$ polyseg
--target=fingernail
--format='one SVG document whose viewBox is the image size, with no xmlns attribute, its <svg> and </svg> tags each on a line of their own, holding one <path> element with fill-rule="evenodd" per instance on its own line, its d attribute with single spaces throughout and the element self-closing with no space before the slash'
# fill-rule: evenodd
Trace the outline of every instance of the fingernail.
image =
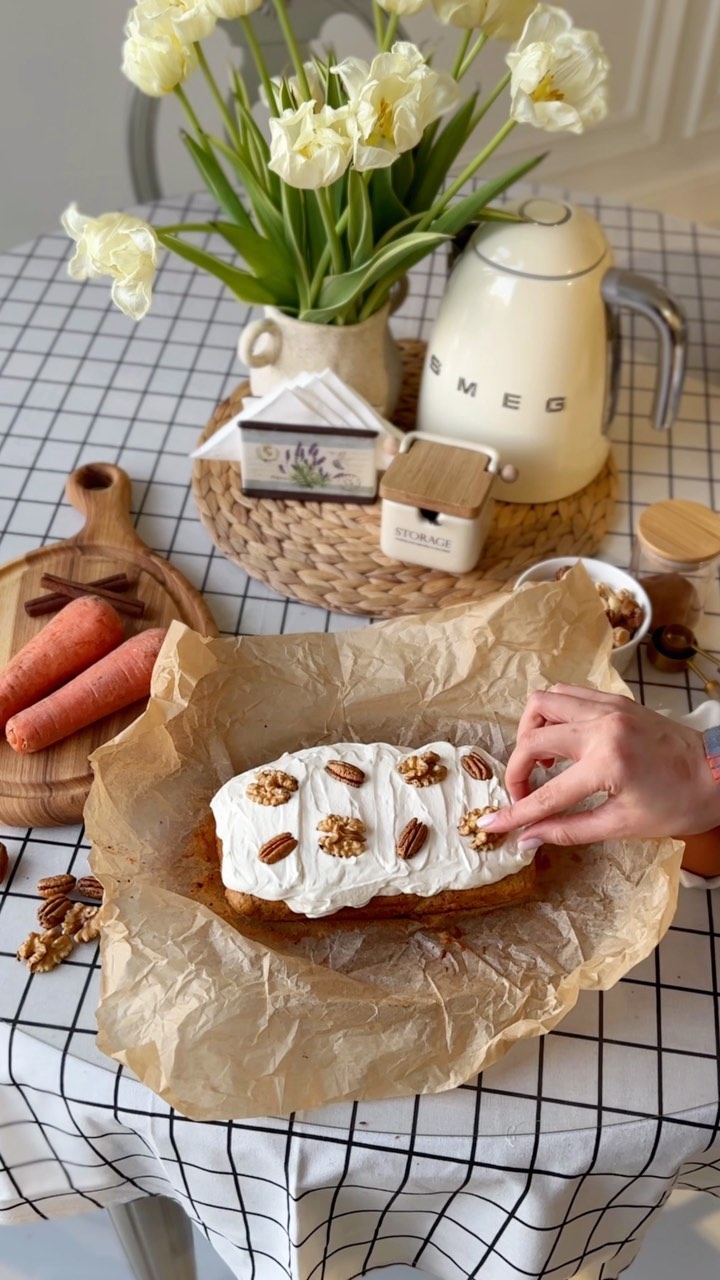
<svg viewBox="0 0 720 1280">
<path fill-rule="evenodd" d="M 536 852 L 542 845 L 543 841 L 535 838 L 520 839 L 517 846 L 518 850 L 523 853 L 528 852 Z"/>
<path fill-rule="evenodd" d="M 478 819 L 475 824 L 477 829 L 485 829 L 492 828 L 498 817 L 498 813 L 490 813 Z"/>
</svg>

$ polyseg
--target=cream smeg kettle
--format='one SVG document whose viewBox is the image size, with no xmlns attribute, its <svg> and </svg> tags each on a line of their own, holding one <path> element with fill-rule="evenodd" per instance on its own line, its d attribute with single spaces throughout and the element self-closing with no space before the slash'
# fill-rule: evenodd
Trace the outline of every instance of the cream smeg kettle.
<svg viewBox="0 0 720 1280">
<path fill-rule="evenodd" d="M 609 452 L 607 431 L 615 412 L 620 376 L 620 333 L 618 309 L 626 306 L 650 321 L 659 338 L 660 360 L 653 412 L 654 427 L 669 429 L 677 413 L 685 372 L 687 338 L 685 316 L 679 305 L 658 283 L 613 266 L 612 251 L 599 224 L 583 209 L 536 196 L 513 206 L 525 221 L 485 223 L 476 232 L 452 272 L 427 349 L 418 404 L 417 430 L 483 442 L 495 448 L 506 465 L 517 468 L 518 480 L 502 492 L 503 501 L 537 503 L 561 499 L 587 486 L 602 468 Z"/>
</svg>

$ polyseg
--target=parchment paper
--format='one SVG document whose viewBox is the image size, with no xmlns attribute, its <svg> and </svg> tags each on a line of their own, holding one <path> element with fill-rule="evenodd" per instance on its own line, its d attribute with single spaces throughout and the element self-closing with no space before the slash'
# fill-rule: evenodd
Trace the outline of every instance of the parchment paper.
<svg viewBox="0 0 720 1280">
<path fill-rule="evenodd" d="M 197 836 L 212 794 L 229 776 L 294 749 L 346 739 L 412 745 L 436 739 L 478 743 L 505 760 L 529 691 L 561 680 L 628 692 L 609 664 L 610 633 L 594 587 L 580 567 L 560 583 L 530 585 L 519 592 L 345 633 L 205 639 L 178 623 L 172 625 L 156 667 L 147 713 L 93 756 L 95 780 L 86 811 L 93 870 L 106 886 L 98 1044 L 187 1117 L 210 1120 L 286 1113 L 349 1098 L 366 1099 L 445 1090 L 458 1085 L 501 1057 L 516 1040 L 548 1032 L 573 1007 L 582 988 L 608 988 L 656 946 L 675 910 L 682 846 L 671 841 L 615 842 L 586 849 L 540 852 L 541 899 L 530 905 L 452 919 L 441 929 L 406 921 L 317 931 L 305 922 L 263 930 L 238 928 L 225 904 L 213 850 Z"/>
</svg>

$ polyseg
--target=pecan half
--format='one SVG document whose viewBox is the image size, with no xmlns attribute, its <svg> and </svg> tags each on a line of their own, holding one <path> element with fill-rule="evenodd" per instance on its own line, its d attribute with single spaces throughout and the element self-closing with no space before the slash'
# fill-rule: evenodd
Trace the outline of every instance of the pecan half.
<svg viewBox="0 0 720 1280">
<path fill-rule="evenodd" d="M 330 814 L 319 822 L 317 830 L 323 833 L 319 840 L 319 848 L 334 857 L 349 858 L 358 856 L 366 849 L 366 826 L 359 818 Z"/>
<path fill-rule="evenodd" d="M 352 787 L 358 788 L 362 785 L 366 778 L 364 771 L 358 767 L 350 763 L 339 760 L 332 760 L 325 766 L 325 770 L 331 777 Z"/>
<path fill-rule="evenodd" d="M 4 881 L 8 872 L 9 862 L 9 858 L 7 849 L 4 843 L 0 842 L 0 886 Z"/>
<path fill-rule="evenodd" d="M 474 780 L 487 781 L 491 779 L 493 775 L 490 767 L 484 759 L 476 752 L 471 752 L 461 758 L 461 765 L 464 771 Z"/>
<path fill-rule="evenodd" d="M 458 830 L 461 836 L 471 836 L 470 847 L 476 850 L 491 849 L 497 846 L 503 838 L 502 834 L 498 834 L 480 829 L 477 825 L 479 819 L 487 814 L 497 812 L 497 806 L 487 806 L 468 811 L 462 817 L 458 825 Z"/>
<path fill-rule="evenodd" d="M 401 860 L 407 860 L 415 856 L 425 844 L 429 830 L 427 825 L 417 819 L 413 818 L 405 826 L 398 837 L 396 843 L 396 851 Z"/>
<path fill-rule="evenodd" d="M 287 832 L 272 837 L 261 846 L 258 853 L 259 860 L 267 865 L 272 865 L 286 858 L 297 847 L 298 842 L 291 833 Z"/>
<path fill-rule="evenodd" d="M 434 752 L 430 751 L 419 755 L 413 755 L 408 757 L 397 766 L 398 771 L 409 785 L 417 787 L 424 787 L 440 783 L 447 775 L 447 767 L 440 762 L 440 757 Z"/>
<path fill-rule="evenodd" d="M 38 909 L 37 916 L 39 923 L 47 930 L 61 923 L 72 906 L 71 900 L 67 896 L 59 895 L 52 898 L 46 899 Z"/>
<path fill-rule="evenodd" d="M 94 876 L 90 875 L 80 878 L 76 885 L 76 892 L 80 897 L 94 901 L 101 902 L 105 893 L 102 885 Z"/>
<path fill-rule="evenodd" d="M 44 898 L 50 898 L 68 894 L 74 889 L 76 882 L 75 876 L 68 874 L 61 874 L 57 875 L 45 877 L 39 880 L 37 886 L 37 893 Z"/>
<path fill-rule="evenodd" d="M 249 785 L 246 792 L 247 796 L 256 803 L 268 806 L 277 806 L 286 803 L 298 787 L 297 779 L 281 770 L 273 769 L 261 770 Z"/>
</svg>

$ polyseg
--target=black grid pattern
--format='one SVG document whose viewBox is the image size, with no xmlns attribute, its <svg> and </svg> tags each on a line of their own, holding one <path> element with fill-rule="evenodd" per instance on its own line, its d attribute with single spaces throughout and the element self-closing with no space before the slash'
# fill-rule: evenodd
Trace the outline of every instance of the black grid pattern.
<svg viewBox="0 0 720 1280">
<path fill-rule="evenodd" d="M 312 1113 L 223 1124 L 198 1124 L 180 1117 L 94 1048 L 98 956 L 88 946 L 49 976 L 32 977 L 14 960 L 15 947 L 35 923 L 37 878 L 64 870 L 85 874 L 87 849 L 82 828 L 0 831 L 11 855 L 11 872 L 0 892 L 0 1221 L 30 1221 L 158 1193 L 175 1196 L 242 1280 L 347 1280 L 393 1262 L 413 1263 L 443 1280 L 481 1275 L 488 1280 L 547 1277 L 613 1280 L 634 1258 L 646 1226 L 676 1184 L 720 1192 L 720 927 L 716 895 L 684 892 L 674 924 L 657 952 L 608 993 L 587 993 L 558 1029 L 543 1040 L 522 1043 L 478 1080 L 447 1094 L 391 1102 L 343 1104 Z M 63 501 L 64 478 L 73 467 L 98 458 L 118 462 L 133 479 L 133 509 L 139 533 L 203 590 L 222 630 L 228 634 L 333 629 L 362 625 L 359 621 L 283 600 L 215 553 L 198 521 L 189 492 L 189 452 L 210 412 L 239 378 L 234 345 L 246 314 L 215 281 L 168 257 L 161 268 L 152 315 L 137 327 L 111 308 L 104 284 L 75 285 L 66 279 L 67 241 L 56 234 L 0 256 L 0 554 L 5 560 L 76 531 L 80 519 Z M 613 435 L 622 492 L 602 555 L 626 566 L 637 512 L 650 501 L 676 495 L 718 506 L 720 430 L 720 233 L 614 203 L 578 199 L 603 221 L 619 260 L 664 281 L 687 306 L 691 327 L 690 372 L 679 420 L 668 438 L 648 427 L 656 351 L 649 328 L 623 317 L 626 345 L 621 398 Z M 446 278 L 442 253 L 414 271 L 410 296 L 395 322 L 397 336 L 428 336 Z M 695 677 L 664 677 L 641 659 L 629 681 L 646 703 L 683 715 L 704 696 Z M 207 199 L 196 196 L 155 207 L 160 221 L 207 214 Z M 705 623 L 704 641 L 720 650 L 720 606 L 716 595 Z"/>
</svg>

